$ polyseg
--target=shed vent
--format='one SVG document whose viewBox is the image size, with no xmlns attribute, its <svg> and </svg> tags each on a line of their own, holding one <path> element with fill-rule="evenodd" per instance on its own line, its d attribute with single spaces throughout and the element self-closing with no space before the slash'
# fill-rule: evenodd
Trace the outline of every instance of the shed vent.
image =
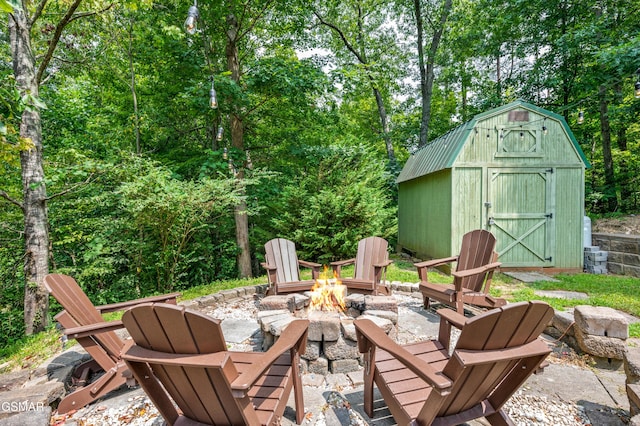
<svg viewBox="0 0 640 426">
<path fill-rule="evenodd" d="M 509 111 L 508 117 L 508 121 L 511 122 L 529 122 L 529 111 L 523 110 L 511 110 L 513 111 Z"/>
</svg>

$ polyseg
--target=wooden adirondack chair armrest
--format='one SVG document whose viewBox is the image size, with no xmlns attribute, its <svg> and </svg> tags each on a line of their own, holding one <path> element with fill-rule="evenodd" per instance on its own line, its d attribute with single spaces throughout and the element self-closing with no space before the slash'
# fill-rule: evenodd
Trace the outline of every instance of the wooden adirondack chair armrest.
<svg viewBox="0 0 640 426">
<path fill-rule="evenodd" d="M 451 339 L 451 326 L 461 330 L 466 323 L 467 319 L 464 315 L 450 309 L 442 308 L 444 309 L 438 309 L 436 312 L 440 317 L 438 340 L 445 348 L 450 349 Z"/>
<path fill-rule="evenodd" d="M 457 291 L 462 291 L 462 279 L 471 276 L 485 274 L 494 270 L 502 264 L 499 262 L 494 262 L 480 267 L 466 270 L 453 272 L 455 289 Z M 486 286 L 487 282 L 482 285 Z"/>
<path fill-rule="evenodd" d="M 457 261 L 458 256 L 454 256 L 445 258 L 437 259 L 414 263 L 414 265 L 417 269 L 418 275 L 421 282 L 428 282 L 428 269 L 437 266 Z"/>
<path fill-rule="evenodd" d="M 506 348 L 491 350 L 475 350 L 455 349 L 455 355 L 465 366 L 478 365 L 493 363 L 537 356 L 546 356 L 552 351 L 540 338 L 526 344 L 510 348 Z"/>
<path fill-rule="evenodd" d="M 428 268 L 437 266 L 457 261 L 458 257 L 459 256 L 454 256 L 450 257 L 437 259 L 434 259 L 416 263 L 414 263 L 414 266 L 420 269 L 421 268 Z"/>
<path fill-rule="evenodd" d="M 259 361 L 253 363 L 249 369 L 244 372 L 230 384 L 235 397 L 241 397 L 245 395 L 254 384 L 258 380 L 262 377 L 268 368 L 285 352 L 295 348 L 302 353 L 305 349 L 309 320 L 298 319 L 291 322 L 286 328 L 278 339 L 260 359 Z"/>
<path fill-rule="evenodd" d="M 272 270 L 276 270 L 276 266 L 275 265 L 271 265 L 265 262 L 261 262 L 260 264 L 263 269 L 271 271 Z"/>
<path fill-rule="evenodd" d="M 351 264 L 355 264 L 356 258 L 353 258 L 345 260 L 331 262 L 330 264 L 332 267 L 334 274 L 338 277 L 340 277 L 342 267 Z"/>
<path fill-rule="evenodd" d="M 377 347 L 389 353 L 419 377 L 427 382 L 441 394 L 447 394 L 454 383 L 443 374 L 437 371 L 427 362 L 415 356 L 392 340 L 383 330 L 370 320 L 366 319 L 357 319 L 353 322 L 356 328 L 359 350 L 363 353 L 367 352 L 369 346 Z"/>
<path fill-rule="evenodd" d="M 175 354 L 157 351 L 148 349 L 135 345 L 133 341 L 129 341 L 124 345 L 121 355 L 125 361 L 145 363 L 153 364 L 158 363 L 174 366 L 191 367 L 214 367 L 221 366 L 229 357 L 229 353 L 226 351 L 202 354 Z"/>
<path fill-rule="evenodd" d="M 394 262 L 390 259 L 383 262 L 376 264 L 372 265 L 377 268 L 382 268 L 387 267 Z"/>
<path fill-rule="evenodd" d="M 96 323 L 88 325 L 75 327 L 64 329 L 64 334 L 69 338 L 74 339 L 91 336 L 96 334 L 113 331 L 124 328 L 123 321 L 117 320 L 108 322 Z"/>
<path fill-rule="evenodd" d="M 436 312 L 441 318 L 440 322 L 444 321 L 453 326 L 459 329 L 463 329 L 462 328 L 468 319 L 463 315 L 453 310 L 445 308 L 436 310 Z"/>
<path fill-rule="evenodd" d="M 309 268 L 314 269 L 322 267 L 322 264 L 317 263 L 303 260 L 298 260 L 299 264 L 302 266 Z"/>
<path fill-rule="evenodd" d="M 317 263 L 303 260 L 300 260 L 299 258 L 298 262 L 300 266 L 306 267 L 311 269 L 312 271 L 312 279 L 316 280 L 319 276 L 322 265 L 322 264 Z"/>
<path fill-rule="evenodd" d="M 357 258 L 351 258 L 351 259 L 336 261 L 330 263 L 331 266 L 343 266 L 355 263 L 356 259 Z"/>
<path fill-rule="evenodd" d="M 451 274 L 457 278 L 464 278 L 470 276 L 477 275 L 497 268 L 501 266 L 501 262 L 495 262 L 475 268 L 461 271 L 455 271 Z"/>
<path fill-rule="evenodd" d="M 162 295 L 152 296 L 147 297 L 128 301 L 105 305 L 97 306 L 95 307 L 101 314 L 111 312 L 120 311 L 139 304 L 148 303 L 169 303 L 176 304 L 177 297 L 181 296 L 181 293 L 177 292 Z"/>
</svg>

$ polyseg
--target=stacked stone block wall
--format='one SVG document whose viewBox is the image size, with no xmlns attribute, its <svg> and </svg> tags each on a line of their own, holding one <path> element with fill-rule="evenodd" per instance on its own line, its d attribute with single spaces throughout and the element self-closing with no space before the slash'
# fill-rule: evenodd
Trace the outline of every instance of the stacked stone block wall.
<svg viewBox="0 0 640 426">
<path fill-rule="evenodd" d="M 640 236 L 636 235 L 592 233 L 592 245 L 601 247 L 599 248 L 608 252 L 607 263 L 607 269 L 610 274 L 626 275 L 636 277 L 640 277 Z"/>
<path fill-rule="evenodd" d="M 584 270 L 589 273 L 596 274 L 607 274 L 607 265 L 608 251 L 600 250 L 599 246 L 588 246 L 584 248 Z"/>
</svg>

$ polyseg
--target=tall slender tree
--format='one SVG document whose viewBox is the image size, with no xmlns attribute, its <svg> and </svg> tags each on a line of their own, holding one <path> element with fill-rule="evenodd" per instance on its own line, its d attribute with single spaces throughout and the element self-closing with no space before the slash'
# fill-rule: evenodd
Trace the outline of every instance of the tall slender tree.
<svg viewBox="0 0 640 426">
<path fill-rule="evenodd" d="M 383 58 L 391 52 L 397 52 L 394 46 L 396 42 L 394 32 L 386 28 L 389 23 L 385 18 L 391 9 L 383 2 L 360 0 L 354 0 L 346 2 L 331 2 L 314 5 L 312 11 L 318 23 L 329 30 L 334 37 L 335 42 L 329 44 L 335 50 L 341 45 L 358 64 L 358 68 L 362 71 L 375 99 L 380 125 L 380 134 L 384 143 L 390 167 L 394 171 L 397 167 L 397 161 L 391 136 L 389 118 L 387 111 L 389 100 L 385 99 L 392 84 L 389 75 L 398 76 L 388 70 L 394 69 L 391 63 L 385 62 Z"/>
<path fill-rule="evenodd" d="M 75 0 L 69 7 L 63 17 L 55 26 L 55 31 L 50 41 L 49 49 L 38 65 L 32 47 L 31 34 L 34 24 L 42 15 L 46 2 L 42 1 L 36 4 L 35 10 L 29 8 L 27 1 L 8 15 L 8 27 L 13 65 L 13 69 L 17 87 L 22 97 L 30 100 L 28 107 L 22 113 L 20 127 L 20 137 L 31 141 L 31 148 L 21 152 L 23 201 L 14 200 L 5 195 L 6 199 L 21 208 L 24 215 L 25 256 L 24 261 L 25 291 L 24 312 L 25 330 L 28 335 L 41 330 L 47 325 L 48 295 L 43 286 L 43 280 L 48 271 L 48 257 L 49 249 L 46 184 L 44 178 L 42 151 L 42 133 L 40 111 L 37 101 L 39 94 L 39 87 L 44 73 L 52 57 L 62 32 L 73 16 L 81 1 Z"/>
<path fill-rule="evenodd" d="M 436 57 L 445 28 L 447 20 L 452 8 L 452 0 L 444 0 L 440 6 L 433 8 L 438 12 L 434 13 L 436 19 L 428 19 L 431 32 L 431 38 L 430 42 L 427 46 L 427 53 L 425 58 L 424 31 L 424 22 L 422 0 L 414 0 L 414 10 L 417 33 L 417 43 L 418 61 L 420 73 L 421 103 L 421 117 L 420 126 L 419 147 L 424 145 L 428 142 L 429 125 L 431 117 L 431 106 L 435 73 Z"/>
<path fill-rule="evenodd" d="M 14 76 L 17 88 L 26 106 L 20 118 L 20 138 L 29 141 L 29 149 L 22 150 L 20 154 L 22 181 L 22 200 L 12 198 L 4 191 L 0 191 L 0 195 L 6 200 L 21 209 L 24 216 L 24 239 L 25 243 L 24 266 L 25 291 L 24 300 L 24 318 L 26 335 L 45 329 L 48 321 L 48 294 L 43 284 L 43 279 L 48 272 L 49 246 L 47 201 L 58 195 L 47 195 L 43 164 L 43 143 L 41 113 L 44 103 L 39 99 L 40 87 L 48 77 L 49 68 L 63 35 L 70 24 L 77 19 L 92 16 L 99 11 L 77 11 L 83 0 L 74 0 L 66 4 L 52 3 L 43 0 L 33 3 L 23 0 L 20 5 L 8 14 L 8 30 Z M 108 4 L 102 10 L 107 10 L 112 6 Z M 61 6 L 63 10 L 53 10 Z M 49 20 L 54 16 L 58 20 Z M 38 38 L 33 34 L 38 31 Z"/>
</svg>

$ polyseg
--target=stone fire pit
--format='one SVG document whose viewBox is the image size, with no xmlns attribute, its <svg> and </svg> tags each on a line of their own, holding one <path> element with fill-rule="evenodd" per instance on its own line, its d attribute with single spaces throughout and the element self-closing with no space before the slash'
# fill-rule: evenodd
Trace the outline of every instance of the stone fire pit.
<svg viewBox="0 0 640 426">
<path fill-rule="evenodd" d="M 263 350 L 267 350 L 291 321 L 296 318 L 306 318 L 310 320 L 306 352 L 300 357 L 305 361 L 302 366 L 303 373 L 312 373 L 325 375 L 329 373 L 345 373 L 358 370 L 362 363 L 362 357 L 357 348 L 355 327 L 352 321 L 358 317 L 365 317 L 373 321 L 393 338 L 397 336 L 398 309 L 397 300 L 392 296 L 375 296 L 359 294 L 348 295 L 345 299 L 345 312 L 338 312 L 309 310 L 311 297 L 308 292 L 304 294 L 295 294 L 267 296 L 259 302 L 258 322 L 263 334 Z"/>
</svg>

